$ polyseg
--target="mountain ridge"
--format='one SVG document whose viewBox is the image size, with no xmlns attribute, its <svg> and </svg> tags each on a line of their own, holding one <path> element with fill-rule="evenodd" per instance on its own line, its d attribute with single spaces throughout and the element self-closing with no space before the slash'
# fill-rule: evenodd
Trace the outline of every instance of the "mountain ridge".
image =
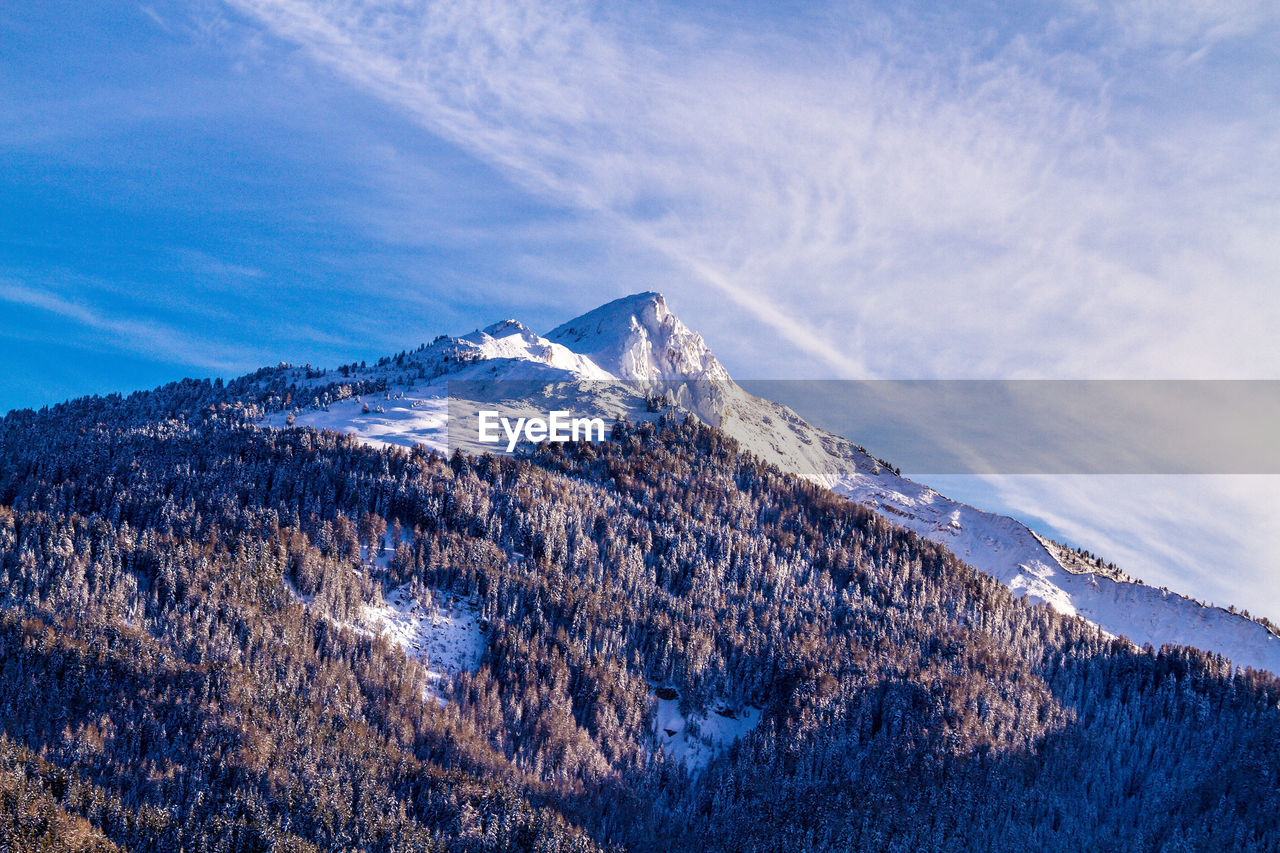
<svg viewBox="0 0 1280 853">
<path fill-rule="evenodd" d="M 574 397 L 575 407 L 598 405 L 599 413 L 653 418 L 639 403 L 652 390 L 666 391 L 665 402 L 692 413 L 729 434 L 745 449 L 789 472 L 818 483 L 955 552 L 960 557 L 1018 592 L 1064 613 L 1086 619 L 1108 633 L 1155 647 L 1170 643 L 1220 652 L 1239 665 L 1280 672 L 1280 638 L 1259 622 L 1179 594 L 1082 568 L 1061 556 L 1025 523 L 951 500 L 930 487 L 900 476 L 851 440 L 811 426 L 787 407 L 746 393 L 732 379 L 699 334 L 689 329 L 670 309 L 663 294 L 651 291 L 616 299 L 557 326 L 543 337 L 516 320 L 506 320 L 448 341 L 466 349 L 451 367 L 437 364 L 426 384 L 419 384 L 395 362 L 351 375 L 385 378 L 388 388 L 381 401 L 340 402 L 323 409 L 293 411 L 294 423 L 349 432 L 372 444 L 422 445 L 449 451 L 448 381 L 502 380 L 544 382 L 616 379 L 634 385 L 634 393 L 607 395 L 608 401 L 590 400 L 588 391 Z M 267 426 L 284 425 L 279 414 L 264 421 Z"/>
</svg>

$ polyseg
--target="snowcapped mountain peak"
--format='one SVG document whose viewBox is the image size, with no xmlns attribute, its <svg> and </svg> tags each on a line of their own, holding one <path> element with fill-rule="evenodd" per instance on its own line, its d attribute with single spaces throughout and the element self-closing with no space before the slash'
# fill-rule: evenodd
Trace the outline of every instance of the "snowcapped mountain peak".
<svg viewBox="0 0 1280 853">
<path fill-rule="evenodd" d="M 546 335 L 546 339 L 589 358 L 603 369 L 623 380 L 645 382 L 696 380 L 728 381 L 730 376 L 698 334 L 689 329 L 669 308 L 662 293 L 646 292 L 617 299 L 561 325 Z"/>
<path fill-rule="evenodd" d="M 482 330 L 481 332 L 492 337 L 503 337 L 513 333 L 532 336 L 536 337 L 536 334 L 521 322 L 515 319 L 507 319 L 494 323 Z"/>
<path fill-rule="evenodd" d="M 481 347 L 492 346 L 494 341 L 506 341 L 512 344 L 519 342 L 527 344 L 547 343 L 542 338 L 522 323 L 514 319 L 507 319 L 461 336 L 460 340 Z"/>
</svg>

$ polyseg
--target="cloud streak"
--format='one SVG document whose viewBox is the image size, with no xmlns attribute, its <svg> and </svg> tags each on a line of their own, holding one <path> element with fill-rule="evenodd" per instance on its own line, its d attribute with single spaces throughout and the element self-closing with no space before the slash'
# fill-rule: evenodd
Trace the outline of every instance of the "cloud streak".
<svg viewBox="0 0 1280 853">
<path fill-rule="evenodd" d="M 229 352 L 223 341 L 203 342 L 192 339 L 190 335 L 158 322 L 116 316 L 96 309 L 83 302 L 70 300 L 54 292 L 17 282 L 0 279 L 0 303 L 31 308 L 54 316 L 81 329 L 102 333 L 102 337 L 91 342 L 78 335 L 73 338 L 80 344 L 96 350 L 147 354 L 166 362 L 204 369 L 221 374 L 233 372 L 236 365 L 245 362 L 247 353 Z"/>
<path fill-rule="evenodd" d="M 984 53 L 964 34 L 904 60 L 898 39 L 910 24 L 871 17 L 844 22 L 859 33 L 856 46 L 715 29 L 666 8 L 645 17 L 580 3 L 555 6 L 493 0 L 421 6 L 311 0 L 231 0 L 234 5 L 339 74 L 497 167 L 524 189 L 593 215 L 688 272 L 690 287 L 710 286 L 834 376 L 1267 376 L 1280 371 L 1280 355 L 1258 356 L 1267 329 L 1245 303 L 1280 313 L 1280 299 L 1267 284 L 1280 274 L 1280 255 L 1265 239 L 1279 209 L 1275 125 L 1204 121 L 1195 113 L 1167 117 L 1142 132 L 1142 105 L 1117 107 L 1118 78 L 1152 42 L 1187 53 L 1256 31 L 1270 20 L 1258 9 L 1241 17 L 1217 8 L 1163 27 L 1158 7 L 1136 3 L 1105 13 L 1123 22 L 1117 41 L 1092 51 L 1040 33 L 1016 33 Z M 1056 31 L 1100 26 L 1104 13 L 1067 6 L 1054 16 Z M 1146 84 L 1176 87 L 1177 80 L 1154 64 Z"/>
</svg>

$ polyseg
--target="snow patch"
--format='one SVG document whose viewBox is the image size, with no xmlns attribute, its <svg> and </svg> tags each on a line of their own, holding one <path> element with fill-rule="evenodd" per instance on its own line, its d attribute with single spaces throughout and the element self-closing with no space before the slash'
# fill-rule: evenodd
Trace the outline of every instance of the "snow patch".
<svg viewBox="0 0 1280 853">
<path fill-rule="evenodd" d="M 650 694 L 656 706 L 653 733 L 656 745 L 670 758 L 683 763 L 693 772 L 704 769 L 712 759 L 754 729 L 760 719 L 762 710 L 749 706 L 732 710 L 726 703 L 712 703 L 710 714 L 685 716 L 680 711 L 678 694 L 669 688 L 658 688 Z"/>
<path fill-rule="evenodd" d="M 412 595 L 406 585 L 390 592 L 382 606 L 364 605 L 361 621 L 403 648 L 407 656 L 423 664 L 433 682 L 466 671 L 477 671 L 486 646 L 487 623 L 482 619 L 478 602 L 439 591 L 425 591 L 420 598 Z"/>
<path fill-rule="evenodd" d="M 392 399 L 380 401 L 379 408 L 364 412 L 364 401 L 357 397 L 331 404 L 328 408 L 304 410 L 293 414 L 293 425 L 353 434 L 364 443 L 379 448 L 390 446 L 412 447 L 418 443 L 445 454 L 448 444 L 448 408 L 443 388 L 428 387 L 419 392 L 400 391 Z M 281 429 L 287 425 L 288 413 L 275 413 L 264 420 L 262 426 Z"/>
</svg>

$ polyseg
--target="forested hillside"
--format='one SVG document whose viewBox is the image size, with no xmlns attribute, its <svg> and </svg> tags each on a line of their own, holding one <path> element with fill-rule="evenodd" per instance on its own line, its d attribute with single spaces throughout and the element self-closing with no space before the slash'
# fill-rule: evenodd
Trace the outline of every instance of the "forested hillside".
<svg viewBox="0 0 1280 853">
<path fill-rule="evenodd" d="M 691 420 L 615 428 L 612 442 L 548 447 L 515 460 L 371 448 L 330 432 L 256 429 L 249 421 L 293 392 L 269 372 L 230 386 L 188 382 L 128 398 L 95 398 L 4 418 L 0 430 L 0 844 L 16 849 L 200 851 L 421 850 L 1280 850 L 1280 681 L 1191 649 L 1142 650 L 1021 599 L 940 548 L 825 490 L 743 455 L 731 438 Z M 485 639 L 479 666 L 441 677 L 366 620 L 396 590 L 476 602 Z M 674 748 L 665 720 L 707 736 L 699 761 Z M 737 740 L 711 738 L 717 719 L 734 722 Z"/>
</svg>

